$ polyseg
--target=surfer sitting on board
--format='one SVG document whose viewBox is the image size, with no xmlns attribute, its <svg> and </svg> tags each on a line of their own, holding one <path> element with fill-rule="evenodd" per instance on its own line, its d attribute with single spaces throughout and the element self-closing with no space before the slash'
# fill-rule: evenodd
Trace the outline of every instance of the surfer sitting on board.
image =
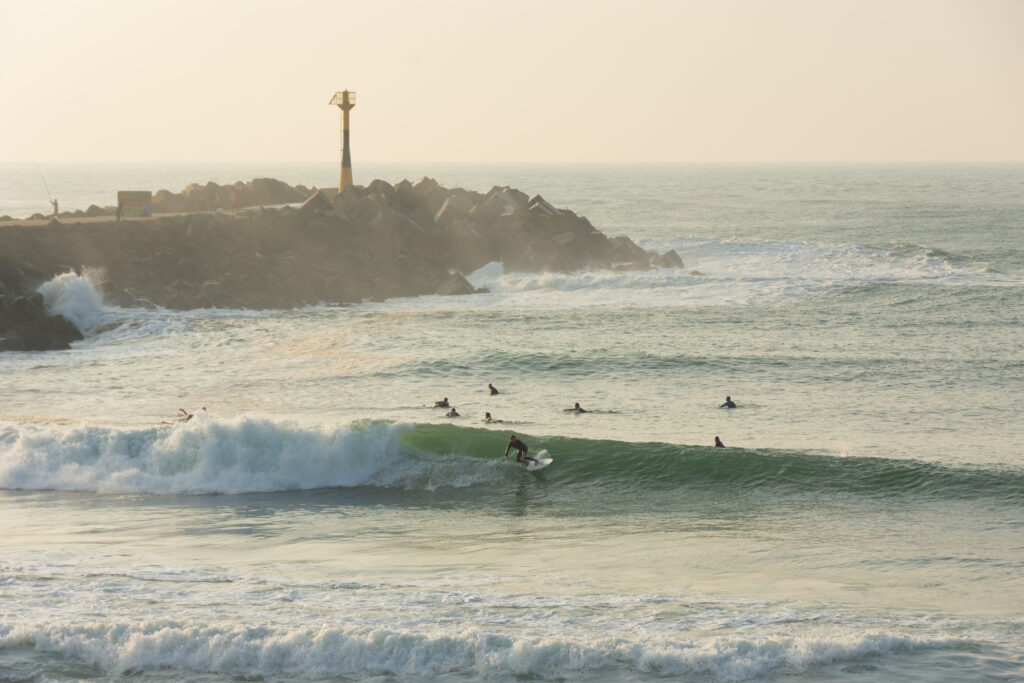
<svg viewBox="0 0 1024 683">
<path fill-rule="evenodd" d="M 500 394 L 496 387 L 489 383 L 488 386 L 490 391 L 490 395 L 496 395 Z"/>
<path fill-rule="evenodd" d="M 448 396 L 442 399 L 444 400 L 436 401 L 434 405 L 435 408 L 450 408 Z"/>
<path fill-rule="evenodd" d="M 449 418 L 458 417 L 460 417 L 460 415 L 453 406 L 451 409 L 445 416 Z"/>
<path fill-rule="evenodd" d="M 571 408 L 563 409 L 563 412 L 586 413 L 587 411 L 580 406 L 579 402 L 575 402 L 574 407 Z"/>
<path fill-rule="evenodd" d="M 735 403 L 732 401 L 730 396 L 727 396 L 725 403 L 721 404 L 719 408 L 728 408 L 732 409 L 737 407 Z"/>
<path fill-rule="evenodd" d="M 513 434 L 510 438 L 509 442 L 505 450 L 505 459 L 507 460 L 510 450 L 514 448 L 517 452 L 516 461 L 523 464 L 525 468 L 527 465 L 527 461 L 531 461 L 535 464 L 539 465 L 539 461 L 537 459 L 527 456 L 528 446 Z"/>
<path fill-rule="evenodd" d="M 720 439 L 716 434 L 715 439 L 715 447 L 725 447 L 724 443 L 720 440 Z"/>
<path fill-rule="evenodd" d="M 489 412 L 485 412 L 485 416 L 484 421 L 486 423 L 500 423 L 505 422 L 502 420 L 494 420 Z"/>
</svg>

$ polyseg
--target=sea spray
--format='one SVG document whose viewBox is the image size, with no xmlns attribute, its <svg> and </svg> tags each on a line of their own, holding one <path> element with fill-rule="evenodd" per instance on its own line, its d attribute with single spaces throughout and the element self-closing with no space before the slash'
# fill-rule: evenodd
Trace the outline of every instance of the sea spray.
<svg viewBox="0 0 1024 683">
<path fill-rule="evenodd" d="M 92 269 L 84 269 L 81 274 L 70 271 L 57 276 L 41 285 L 37 290 L 43 295 L 45 304 L 52 313 L 60 314 L 74 324 L 85 335 L 92 334 L 104 324 L 106 310 L 99 289 L 100 273 Z"/>
</svg>

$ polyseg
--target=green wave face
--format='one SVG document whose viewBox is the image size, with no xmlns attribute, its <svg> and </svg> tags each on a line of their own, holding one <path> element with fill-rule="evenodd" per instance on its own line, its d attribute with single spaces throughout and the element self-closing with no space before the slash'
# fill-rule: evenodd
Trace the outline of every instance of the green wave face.
<svg viewBox="0 0 1024 683">
<path fill-rule="evenodd" d="M 535 436 L 519 432 L 458 427 L 451 425 L 420 425 L 401 434 L 403 445 L 424 453 L 501 461 L 509 433 L 515 433 L 530 446 L 531 454 L 545 448 L 555 460 L 552 466 L 533 476 L 543 477 L 546 483 L 568 487 L 567 492 L 593 488 L 631 492 L 685 490 L 755 491 L 769 494 L 788 495 L 832 493 L 874 497 L 919 496 L 930 498 L 980 499 L 1009 504 L 1024 504 L 1024 470 L 973 467 L 955 467 L 918 461 L 867 457 L 845 457 L 796 451 L 710 447 Z"/>
</svg>

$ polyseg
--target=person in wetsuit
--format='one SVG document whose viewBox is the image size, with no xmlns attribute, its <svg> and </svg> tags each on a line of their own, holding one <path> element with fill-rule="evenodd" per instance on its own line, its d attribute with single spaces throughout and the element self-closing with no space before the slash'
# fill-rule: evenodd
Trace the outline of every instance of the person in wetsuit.
<svg viewBox="0 0 1024 683">
<path fill-rule="evenodd" d="M 460 417 L 460 415 L 453 406 L 451 409 L 445 416 L 449 418 L 458 417 Z"/>
<path fill-rule="evenodd" d="M 715 439 L 715 447 L 720 447 L 724 448 L 725 445 L 716 434 Z"/>
<path fill-rule="evenodd" d="M 490 391 L 490 395 L 497 395 L 501 393 L 493 386 L 494 385 L 489 383 L 488 386 Z"/>
<path fill-rule="evenodd" d="M 538 460 L 527 455 L 528 447 L 525 443 L 520 440 L 513 434 L 510 438 L 509 442 L 505 450 L 505 459 L 507 460 L 510 450 L 513 449 L 517 450 L 516 461 L 523 464 L 525 468 L 527 465 L 527 461 L 531 461 L 536 464 L 540 464 Z"/>
<path fill-rule="evenodd" d="M 578 414 L 581 413 L 586 413 L 587 411 L 580 406 L 579 402 L 576 402 L 572 408 L 563 409 L 563 412 L 573 412 Z"/>
<path fill-rule="evenodd" d="M 730 396 L 727 396 L 725 403 L 721 404 L 719 408 L 728 408 L 732 409 L 738 406 L 732 401 Z"/>
<path fill-rule="evenodd" d="M 435 408 L 450 408 L 448 396 L 442 399 L 444 400 L 436 401 L 434 405 Z"/>
</svg>

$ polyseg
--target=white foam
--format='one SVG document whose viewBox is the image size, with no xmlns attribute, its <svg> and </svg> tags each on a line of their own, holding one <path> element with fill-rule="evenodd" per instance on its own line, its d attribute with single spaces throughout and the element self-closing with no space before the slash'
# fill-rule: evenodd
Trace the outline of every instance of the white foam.
<svg viewBox="0 0 1024 683">
<path fill-rule="evenodd" d="M 216 421 L 201 413 L 188 423 L 136 429 L 85 425 L 10 425 L 0 428 L 0 488 L 17 489 L 168 493 L 235 493 L 352 486 L 376 486 L 431 490 L 442 487 L 465 487 L 501 476 L 494 463 L 457 456 L 437 456 L 416 453 L 403 446 L 397 434 L 406 426 L 381 423 L 323 431 L 257 417 L 244 417 L 228 421 Z"/>
<path fill-rule="evenodd" d="M 46 307 L 53 313 L 62 315 L 71 322 L 85 335 L 93 333 L 104 324 L 108 309 L 103 303 L 102 297 L 98 290 L 99 274 L 86 268 L 81 275 L 70 271 L 57 276 L 40 286 L 38 290 L 43 296 Z"/>
<path fill-rule="evenodd" d="M 722 681 L 742 681 L 780 673 L 802 672 L 811 667 L 920 650 L 957 647 L 968 641 L 960 638 L 882 632 L 818 637 L 749 638 L 724 636 L 690 639 L 646 638 L 636 633 L 584 641 L 569 637 L 517 636 L 474 628 L 414 630 L 326 625 L 310 628 L 236 624 L 188 625 L 168 619 L 148 622 L 9 625 L 0 625 L 0 648 L 27 647 L 88 664 L 108 674 L 178 671 L 226 676 L 320 678 L 386 676 L 433 676 L 454 673 L 476 677 L 510 676 L 572 679 L 587 674 L 626 675 L 638 673 L 659 676 L 709 676 Z"/>
<path fill-rule="evenodd" d="M 852 244 L 831 244 L 801 241 L 745 240 L 708 238 L 638 241 L 644 248 L 659 252 L 675 249 L 685 261 L 684 268 L 657 268 L 641 271 L 596 270 L 567 273 L 534 273 L 506 272 L 501 263 L 492 262 L 467 276 L 474 287 L 488 289 L 492 294 L 457 297 L 427 297 L 393 300 L 383 306 L 405 310 L 475 309 L 511 306 L 522 309 L 636 307 L 776 306 L 793 302 L 837 288 L 879 283 L 904 283 L 957 286 L 1015 284 L 1012 280 L 991 272 L 981 266 L 959 266 L 944 255 L 920 249 L 910 251 L 903 245 L 881 248 Z"/>
<path fill-rule="evenodd" d="M 503 263 L 495 261 L 489 263 L 465 277 L 475 288 L 488 287 L 497 282 L 504 276 L 504 268 Z"/>
</svg>

